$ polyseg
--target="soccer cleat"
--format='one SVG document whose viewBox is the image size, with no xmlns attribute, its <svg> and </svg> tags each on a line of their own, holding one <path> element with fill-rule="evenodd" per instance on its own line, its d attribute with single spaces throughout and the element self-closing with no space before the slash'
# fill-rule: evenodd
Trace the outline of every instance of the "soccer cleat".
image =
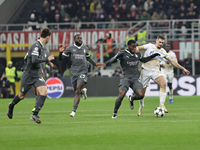
<svg viewBox="0 0 200 150">
<path fill-rule="evenodd" d="M 84 88 L 82 90 L 82 96 L 85 101 L 87 98 L 87 90 L 88 89 Z"/>
<path fill-rule="evenodd" d="M 169 102 L 169 104 L 173 104 L 173 99 L 170 99 Z"/>
<path fill-rule="evenodd" d="M 142 113 L 144 106 L 140 106 L 139 110 L 138 111 L 137 115 L 140 116 L 142 115 Z"/>
<path fill-rule="evenodd" d="M 32 113 L 34 113 L 35 109 L 34 107 L 32 110 Z"/>
<path fill-rule="evenodd" d="M 14 105 L 13 107 L 11 103 L 9 103 L 8 108 L 7 116 L 11 119 L 12 119 L 13 115 L 13 111 Z"/>
<path fill-rule="evenodd" d="M 111 118 L 113 119 L 117 118 L 117 114 L 115 113 L 114 112 Z"/>
<path fill-rule="evenodd" d="M 36 123 L 40 124 L 42 122 L 39 120 L 39 116 L 33 115 L 31 115 L 30 118 L 31 120 L 36 122 Z"/>
<path fill-rule="evenodd" d="M 75 112 L 73 110 L 70 114 L 70 117 L 74 117 L 75 116 Z"/>
<path fill-rule="evenodd" d="M 168 111 L 165 106 L 166 105 L 160 105 L 160 107 L 164 109 L 165 113 L 168 113 Z"/>
<path fill-rule="evenodd" d="M 129 95 L 129 97 L 130 109 L 133 110 L 134 108 L 134 104 L 132 99 L 131 101 L 131 97 L 133 96 Z"/>
</svg>

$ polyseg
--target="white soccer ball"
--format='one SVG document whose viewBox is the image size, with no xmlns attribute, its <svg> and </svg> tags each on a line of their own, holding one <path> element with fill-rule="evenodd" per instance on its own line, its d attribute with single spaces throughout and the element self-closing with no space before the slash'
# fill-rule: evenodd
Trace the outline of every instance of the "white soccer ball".
<svg viewBox="0 0 200 150">
<path fill-rule="evenodd" d="M 156 109 L 155 107 L 154 114 L 156 117 L 163 117 L 165 114 L 165 112 L 163 108 L 159 107 L 157 107 Z"/>
</svg>

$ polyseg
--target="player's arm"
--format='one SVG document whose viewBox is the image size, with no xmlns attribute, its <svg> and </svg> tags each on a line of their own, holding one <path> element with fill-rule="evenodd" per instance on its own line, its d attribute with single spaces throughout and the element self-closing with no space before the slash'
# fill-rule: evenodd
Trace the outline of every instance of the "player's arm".
<svg viewBox="0 0 200 150">
<path fill-rule="evenodd" d="M 71 53 L 70 49 L 69 48 L 69 47 L 65 49 L 65 48 L 62 44 L 60 45 L 59 46 L 59 50 L 60 52 L 58 58 L 60 61 L 64 58 L 62 57 L 69 57 L 69 56 Z"/>
<path fill-rule="evenodd" d="M 45 62 L 47 62 L 53 60 L 54 60 L 54 56 L 52 55 L 51 55 L 47 58 L 39 58 L 39 49 L 40 48 L 36 47 L 32 50 L 31 55 L 33 65 L 34 64 Z"/>
<path fill-rule="evenodd" d="M 119 51 L 116 55 L 109 60 L 104 63 L 107 64 L 105 65 L 114 63 L 119 59 L 121 59 L 124 55 L 124 53 L 120 52 Z"/>
<path fill-rule="evenodd" d="M 100 62 L 96 63 L 95 62 L 91 57 L 92 56 L 87 53 L 86 54 L 86 57 L 87 61 L 88 61 L 93 65 L 97 67 L 100 67 L 103 68 L 107 66 L 105 64 Z"/>
<path fill-rule="evenodd" d="M 185 75 L 189 75 L 191 73 L 189 71 L 182 66 L 177 62 L 173 60 L 169 57 L 167 58 L 166 58 L 173 66 L 182 70 Z"/>
<path fill-rule="evenodd" d="M 139 53 L 141 56 L 139 60 L 144 63 L 148 62 L 149 61 L 153 58 L 157 56 L 160 56 L 160 54 L 156 53 L 150 56 L 146 57 L 142 57 L 141 53 Z M 137 54 L 138 54 L 138 53 L 137 52 Z"/>
</svg>

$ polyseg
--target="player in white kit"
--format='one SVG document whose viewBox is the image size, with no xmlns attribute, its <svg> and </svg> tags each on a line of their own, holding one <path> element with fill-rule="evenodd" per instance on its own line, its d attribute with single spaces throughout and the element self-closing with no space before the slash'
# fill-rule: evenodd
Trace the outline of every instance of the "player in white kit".
<svg viewBox="0 0 200 150">
<path fill-rule="evenodd" d="M 166 111 L 164 112 L 168 113 L 168 111 L 165 107 L 166 91 L 166 82 L 164 77 L 160 70 L 160 63 L 163 58 L 167 59 L 173 66 L 178 68 L 182 70 L 185 75 L 188 75 L 190 72 L 182 66 L 175 61 L 171 59 L 164 49 L 162 47 L 164 43 L 165 39 L 163 35 L 159 35 L 156 40 L 156 44 L 149 43 L 142 46 L 137 46 L 137 49 L 140 50 L 146 50 L 144 56 L 145 57 L 147 57 L 154 54 L 154 53 L 158 53 L 161 55 L 159 56 L 158 56 L 145 63 L 142 63 L 142 68 L 140 76 L 140 79 L 144 87 L 145 93 L 148 86 L 151 78 L 152 80 L 160 85 L 160 95 L 159 93 L 160 101 L 160 107 L 161 107 Z M 140 101 L 140 107 L 137 114 L 141 117 L 144 106 L 144 97 L 143 99 L 138 101 Z M 138 100 L 138 98 L 136 94 L 131 97 L 129 97 L 129 100 Z"/>
<path fill-rule="evenodd" d="M 173 91 L 172 84 L 174 76 L 174 72 L 172 64 L 167 60 L 165 59 L 163 59 L 160 65 L 161 69 L 161 72 L 164 76 L 166 80 L 167 78 L 169 90 L 169 104 L 173 104 Z M 175 54 L 171 49 L 170 43 L 169 45 L 168 43 L 164 45 L 166 46 L 164 47 L 167 53 L 171 59 L 177 62 L 177 59 Z"/>
</svg>

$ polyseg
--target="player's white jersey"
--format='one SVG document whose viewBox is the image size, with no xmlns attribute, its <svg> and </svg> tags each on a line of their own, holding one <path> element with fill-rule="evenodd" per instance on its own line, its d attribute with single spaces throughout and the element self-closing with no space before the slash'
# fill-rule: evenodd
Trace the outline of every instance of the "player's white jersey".
<svg viewBox="0 0 200 150">
<path fill-rule="evenodd" d="M 159 71 L 160 67 L 160 63 L 164 57 L 165 58 L 168 59 L 169 57 L 165 50 L 163 48 L 159 49 L 156 46 L 156 45 L 150 43 L 148 44 L 143 45 L 143 49 L 146 50 L 144 54 L 144 57 L 147 57 L 153 55 L 155 53 L 159 53 L 160 55 L 161 56 L 157 56 L 149 61 L 145 63 L 142 63 L 142 67 L 147 70 L 158 71 Z"/>
<path fill-rule="evenodd" d="M 173 66 L 172 65 L 168 60 L 164 59 L 163 59 L 161 63 L 162 65 L 163 63 L 164 67 L 165 68 L 161 67 L 161 71 L 166 72 L 173 72 Z M 170 50 L 167 54 L 168 54 L 171 59 L 177 62 L 177 60 L 176 56 L 174 52 Z"/>
</svg>

